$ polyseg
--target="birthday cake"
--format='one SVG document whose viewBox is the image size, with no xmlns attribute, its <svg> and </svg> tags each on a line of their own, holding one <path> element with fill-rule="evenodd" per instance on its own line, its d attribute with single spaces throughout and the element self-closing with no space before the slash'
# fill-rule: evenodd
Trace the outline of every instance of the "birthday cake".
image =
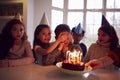
<svg viewBox="0 0 120 80">
<path fill-rule="evenodd" d="M 85 69 L 85 65 L 83 64 L 75 64 L 67 63 L 63 62 L 62 64 L 62 68 L 72 70 L 79 71 L 83 71 Z"/>
<path fill-rule="evenodd" d="M 74 51 L 67 51 L 66 54 L 66 60 L 62 62 L 62 68 L 76 71 L 83 71 L 85 69 L 85 65 L 82 61 L 82 52 L 77 50 L 72 50 Z"/>
</svg>

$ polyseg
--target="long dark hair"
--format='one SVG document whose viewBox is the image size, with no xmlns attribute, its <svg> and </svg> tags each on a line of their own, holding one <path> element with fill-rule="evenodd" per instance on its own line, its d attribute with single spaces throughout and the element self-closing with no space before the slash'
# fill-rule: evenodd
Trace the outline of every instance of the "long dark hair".
<svg viewBox="0 0 120 80">
<path fill-rule="evenodd" d="M 0 58 L 5 58 L 6 55 L 7 57 L 7 55 L 9 51 L 9 50 L 13 45 L 14 40 L 11 33 L 11 29 L 12 29 L 14 25 L 19 24 L 23 26 L 24 26 L 24 30 L 26 29 L 25 28 L 24 24 L 19 20 L 17 19 L 13 19 L 9 21 L 8 21 L 4 27 L 0 36 Z M 24 31 L 24 32 L 22 39 L 23 41 L 27 39 L 26 31 Z"/>
<path fill-rule="evenodd" d="M 110 38 L 111 38 L 109 42 L 110 42 L 110 50 L 112 50 L 118 47 L 119 45 L 119 40 L 115 30 L 113 26 L 110 25 L 106 26 L 102 26 L 98 29 L 101 30 L 110 36 Z"/>
<path fill-rule="evenodd" d="M 37 37 L 37 35 L 43 30 L 41 29 L 47 28 L 51 28 L 47 25 L 45 24 L 41 24 L 37 26 L 34 32 L 34 38 L 33 43 L 33 47 L 34 49 L 35 45 L 39 45 L 43 48 L 45 48 L 49 46 L 49 43 L 47 44 L 41 42 Z"/>
</svg>

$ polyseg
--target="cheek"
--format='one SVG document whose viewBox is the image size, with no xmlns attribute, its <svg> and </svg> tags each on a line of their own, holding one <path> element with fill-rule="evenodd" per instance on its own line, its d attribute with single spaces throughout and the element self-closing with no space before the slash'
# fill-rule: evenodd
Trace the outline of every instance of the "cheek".
<svg viewBox="0 0 120 80">
<path fill-rule="evenodd" d="M 108 36 L 106 39 L 106 42 L 109 42 L 110 40 L 110 38 Z"/>
<path fill-rule="evenodd" d="M 39 39 L 39 41 L 42 41 L 43 40 L 42 36 L 39 35 L 38 34 L 37 39 Z"/>
<path fill-rule="evenodd" d="M 15 32 L 11 32 L 11 34 L 13 37 L 17 35 L 17 33 Z"/>
</svg>

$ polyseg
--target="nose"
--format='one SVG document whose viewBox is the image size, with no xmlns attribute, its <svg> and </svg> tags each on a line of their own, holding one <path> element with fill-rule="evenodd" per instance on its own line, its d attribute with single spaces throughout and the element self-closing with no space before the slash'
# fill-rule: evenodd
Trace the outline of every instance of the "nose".
<svg viewBox="0 0 120 80">
<path fill-rule="evenodd" d="M 18 31 L 17 30 L 17 34 L 20 34 L 22 32 Z"/>
</svg>

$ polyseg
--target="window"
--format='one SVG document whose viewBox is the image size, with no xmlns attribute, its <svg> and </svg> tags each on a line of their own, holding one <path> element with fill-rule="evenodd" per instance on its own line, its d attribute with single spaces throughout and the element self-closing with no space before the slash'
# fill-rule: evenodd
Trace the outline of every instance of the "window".
<svg viewBox="0 0 120 80">
<path fill-rule="evenodd" d="M 120 4 L 119 6 L 120 0 L 107 0 L 107 8 L 109 8 L 114 9 L 112 8 L 120 9 Z"/>
<path fill-rule="evenodd" d="M 52 0 L 52 7 L 53 5 L 52 14 L 52 18 L 51 19 L 52 23 L 51 21 L 52 26 L 52 30 L 54 30 L 57 25 L 61 23 L 63 23 L 63 7 L 64 3 L 63 0 Z"/>
<path fill-rule="evenodd" d="M 72 30 L 72 27 L 77 26 L 79 22 L 80 24 L 81 22 L 81 25 L 85 31 L 86 31 L 85 36 L 83 40 L 89 48 L 90 44 L 97 41 L 97 35 L 98 31 L 97 33 L 99 27 L 101 26 L 101 22 L 102 14 L 104 14 L 106 18 L 111 25 L 113 25 L 117 32 L 117 34 L 120 34 L 120 5 L 119 6 L 120 0 L 53 0 L 51 1 L 55 3 L 58 5 L 51 5 L 53 6 L 52 9 L 52 29 L 54 30 L 55 26 L 54 28 L 53 26 L 57 25 L 58 24 L 65 23 L 69 25 Z M 59 3 L 59 5 L 57 1 L 61 1 Z M 118 36 L 120 40 L 120 35 L 118 35 Z M 61 6 L 61 7 L 59 6 L 60 4 Z"/>
<path fill-rule="evenodd" d="M 52 0 L 52 6 L 54 7 L 63 8 L 63 0 Z"/>
<path fill-rule="evenodd" d="M 52 16 L 53 14 L 52 19 L 52 30 L 54 30 L 56 26 L 57 25 L 61 23 L 63 23 L 63 12 L 62 11 L 52 10 Z"/>
<path fill-rule="evenodd" d="M 87 9 L 102 9 L 102 0 L 87 0 Z"/>
<path fill-rule="evenodd" d="M 83 0 L 68 0 L 68 9 L 83 9 L 84 4 L 83 6 Z"/>
<path fill-rule="evenodd" d="M 79 25 L 77 24 L 81 22 L 81 26 L 82 25 L 83 19 L 83 13 L 81 12 L 68 12 L 68 23 L 71 27 L 70 26 L 71 29 L 77 25 Z"/>
</svg>

